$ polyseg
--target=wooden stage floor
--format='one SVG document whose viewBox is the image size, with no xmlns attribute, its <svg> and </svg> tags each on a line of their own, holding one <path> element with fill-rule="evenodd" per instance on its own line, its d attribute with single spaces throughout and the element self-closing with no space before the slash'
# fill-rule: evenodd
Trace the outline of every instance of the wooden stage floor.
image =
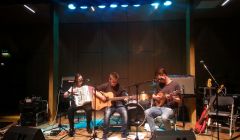
<svg viewBox="0 0 240 140">
<path fill-rule="evenodd" d="M 73 138 L 68 136 L 66 131 L 61 131 L 58 135 L 54 136 L 50 136 L 49 133 L 51 131 L 48 131 L 48 133 L 46 133 L 47 131 L 43 133 L 45 137 L 46 140 L 87 140 L 91 139 L 91 134 L 88 134 L 85 128 L 80 128 L 82 129 L 76 129 L 76 133 Z M 238 127 L 238 130 L 233 134 L 232 138 L 229 137 L 229 133 L 220 131 L 219 135 L 219 139 L 222 140 L 240 140 L 240 131 Z M 209 130 L 207 134 L 195 135 L 197 140 L 216 140 L 217 138 L 217 133 L 215 132 L 211 133 Z M 139 129 L 139 138 L 141 138 L 141 135 L 144 139 L 145 140 L 149 140 L 151 136 L 150 132 L 147 132 L 145 131 L 143 126 L 142 125 Z M 121 140 L 121 132 L 119 131 L 109 132 L 109 140 Z M 185 128 L 183 128 L 182 122 L 178 122 L 177 125 L 177 129 L 180 130 L 189 130 L 194 128 L 194 127 L 191 123 L 187 122 L 185 126 Z M 56 126 L 59 124 L 57 123 L 51 125 L 47 123 L 39 126 L 36 128 L 39 128 L 45 130 L 52 127 L 49 126 Z M 134 139 L 136 127 L 131 127 L 131 131 L 129 133 L 129 140 Z M 95 139 L 101 139 L 102 135 L 102 131 L 101 127 L 96 130 L 97 137 L 99 137 Z M 62 117 L 62 124 L 68 124 L 68 120 L 64 117 Z M 116 129 L 119 130 L 121 129 Z M 1 140 L 1 136 L 0 138 Z"/>
<path fill-rule="evenodd" d="M 74 137 L 70 137 L 68 136 L 66 131 L 62 131 L 56 136 L 49 136 L 49 134 L 45 134 L 45 136 L 46 140 L 61 140 L 59 139 L 68 140 L 87 140 L 91 139 L 92 134 L 88 134 L 85 128 L 81 128 L 83 129 L 77 129 L 75 134 Z M 227 140 L 231 139 L 234 140 L 240 140 L 240 131 L 238 130 L 233 134 L 232 138 L 229 137 L 229 133 L 220 131 L 219 135 L 219 139 L 222 140 Z M 213 140 L 217 139 L 217 132 L 210 133 L 212 132 L 208 131 L 208 133 L 199 135 L 195 134 L 197 140 Z M 147 132 L 145 131 L 143 126 L 142 125 L 139 129 L 139 138 L 143 138 L 145 140 L 149 140 L 151 136 L 150 132 Z M 108 139 L 111 140 L 121 140 L 121 132 L 119 131 L 113 131 L 115 132 L 110 132 L 109 135 L 110 135 Z M 177 129 L 180 130 L 189 130 L 193 128 L 195 127 L 190 124 L 192 123 L 186 123 L 184 129 L 181 122 L 178 122 L 177 125 Z M 135 132 L 136 128 L 135 127 L 131 127 L 131 131 L 129 133 L 128 139 L 131 140 L 131 139 L 135 139 Z M 103 129 L 99 128 L 96 130 L 97 138 L 95 139 L 101 139 L 102 137 L 102 130 Z M 46 123 L 45 125 L 40 126 L 38 127 L 42 128 L 46 127 Z M 64 121 L 63 119 L 63 123 L 65 123 L 67 122 L 66 118 Z"/>
</svg>

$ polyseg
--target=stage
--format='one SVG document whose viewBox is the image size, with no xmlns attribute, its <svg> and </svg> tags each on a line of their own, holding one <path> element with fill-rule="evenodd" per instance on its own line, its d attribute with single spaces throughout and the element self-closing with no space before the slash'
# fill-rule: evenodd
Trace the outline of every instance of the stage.
<svg viewBox="0 0 240 140">
<path fill-rule="evenodd" d="M 84 118 L 79 120 L 75 118 L 75 124 L 76 132 L 74 136 L 75 137 L 69 137 L 67 131 L 64 130 L 68 130 L 68 121 L 67 119 L 64 115 L 61 120 L 62 121 L 62 125 L 64 129 L 59 129 L 58 125 L 60 124 L 58 123 L 45 123 L 36 127 L 33 128 L 36 128 L 41 129 L 46 140 L 62 140 L 60 139 L 67 140 L 86 140 L 90 139 L 92 135 L 87 133 L 85 126 Z M 232 138 L 229 137 L 229 133 L 226 131 L 222 131 L 220 128 L 220 131 L 219 136 L 220 140 L 229 140 L 227 139 L 236 140 L 240 140 L 240 135 L 239 126 L 234 134 L 233 132 L 233 134 Z M 215 131 L 212 133 L 209 129 L 208 132 L 203 134 L 195 134 L 196 138 L 196 140 L 208 140 L 217 139 L 217 132 Z M 109 140 L 116 140 L 121 139 L 121 134 L 120 127 L 118 126 L 110 127 Z M 138 133 L 139 139 L 149 140 L 151 136 L 150 132 L 146 131 L 146 127 L 142 126 L 139 129 Z M 183 127 L 183 123 L 179 121 L 177 123 L 177 131 L 190 130 L 194 128 L 194 127 L 190 122 L 186 122 L 185 124 L 185 128 Z M 96 130 L 97 138 L 100 139 L 102 138 L 102 132 L 103 134 L 102 127 L 102 123 L 101 119 L 97 119 L 96 122 L 97 125 Z M 134 139 L 135 139 L 136 133 L 135 134 L 136 127 L 131 125 L 128 137 L 129 140 Z M 11 126 L 11 123 L 7 123 L 8 126 Z M 53 134 L 53 132 L 54 132 L 58 133 L 58 134 Z M 61 130 L 59 133 L 58 132 L 57 130 Z M 173 136 L 175 135 L 173 131 Z"/>
</svg>

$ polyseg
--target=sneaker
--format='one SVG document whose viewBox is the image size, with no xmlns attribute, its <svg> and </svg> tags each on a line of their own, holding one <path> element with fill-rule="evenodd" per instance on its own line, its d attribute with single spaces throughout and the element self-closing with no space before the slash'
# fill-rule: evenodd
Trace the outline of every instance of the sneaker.
<svg viewBox="0 0 240 140">
<path fill-rule="evenodd" d="M 76 132 L 72 129 L 70 129 L 68 135 L 71 137 L 73 137 L 75 133 Z"/>
<path fill-rule="evenodd" d="M 105 135 L 103 135 L 102 138 L 102 140 L 107 140 L 107 136 Z"/>
<path fill-rule="evenodd" d="M 91 128 L 87 128 L 87 131 L 90 135 L 92 133 L 92 129 Z"/>
</svg>

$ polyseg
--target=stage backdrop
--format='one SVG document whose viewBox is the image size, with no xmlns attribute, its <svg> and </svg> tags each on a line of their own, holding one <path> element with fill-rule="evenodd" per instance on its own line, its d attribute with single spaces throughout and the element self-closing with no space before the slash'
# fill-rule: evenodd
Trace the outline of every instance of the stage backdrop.
<svg viewBox="0 0 240 140">
<path fill-rule="evenodd" d="M 154 71 L 159 65 L 164 67 L 168 70 L 169 74 L 186 74 L 185 29 L 185 21 L 177 20 L 171 21 L 163 21 L 141 22 L 115 22 L 107 23 L 109 22 L 93 23 L 66 23 L 60 25 L 60 78 L 63 76 L 70 76 L 79 71 L 85 78 L 89 78 L 92 85 L 96 85 L 107 81 L 108 75 L 110 72 L 115 71 L 120 74 L 120 81 L 124 87 L 137 83 L 152 79 L 154 75 Z M 147 85 L 142 85 L 140 89 L 147 86 L 150 84 L 148 82 Z"/>
</svg>

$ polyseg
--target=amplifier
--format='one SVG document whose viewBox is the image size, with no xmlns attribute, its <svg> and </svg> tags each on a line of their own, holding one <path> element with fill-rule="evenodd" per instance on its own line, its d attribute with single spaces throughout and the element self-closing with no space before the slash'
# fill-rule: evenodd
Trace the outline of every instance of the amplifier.
<svg viewBox="0 0 240 140">
<path fill-rule="evenodd" d="M 195 92 L 194 93 L 195 85 L 195 77 L 190 75 L 169 75 L 170 78 L 178 83 L 179 83 L 180 87 L 184 88 L 184 93 L 182 94 L 194 94 Z"/>
<path fill-rule="evenodd" d="M 47 121 L 48 121 L 48 102 L 45 100 L 38 99 L 34 98 L 27 99 L 23 100 L 22 99 L 19 103 L 20 117 L 20 122 L 21 126 L 38 126 L 38 125 L 43 123 Z"/>
</svg>

